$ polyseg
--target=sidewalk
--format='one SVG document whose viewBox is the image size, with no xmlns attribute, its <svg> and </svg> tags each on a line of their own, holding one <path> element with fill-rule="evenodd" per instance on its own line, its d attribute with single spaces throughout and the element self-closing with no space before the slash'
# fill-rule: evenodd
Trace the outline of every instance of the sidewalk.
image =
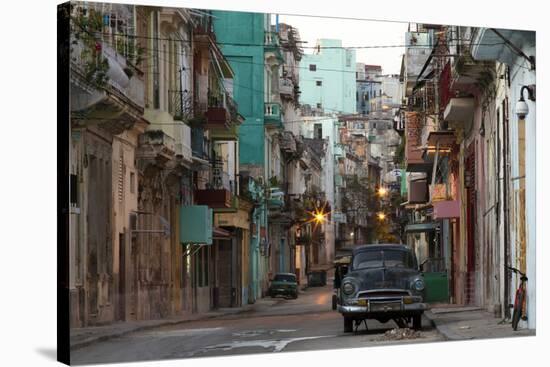
<svg viewBox="0 0 550 367">
<path fill-rule="evenodd" d="M 126 335 L 135 332 L 165 326 L 174 325 L 187 322 L 210 319 L 253 311 L 261 308 L 268 307 L 277 302 L 272 299 L 263 298 L 258 300 L 253 304 L 248 304 L 241 307 L 229 308 L 224 308 L 209 312 L 203 313 L 187 314 L 182 316 L 158 320 L 150 320 L 122 322 L 101 326 L 70 329 L 70 349 L 76 349 L 81 348 L 97 342 L 99 342 Z"/>
<path fill-rule="evenodd" d="M 477 307 L 462 307 L 454 305 L 434 305 L 432 308 L 424 313 L 440 333 L 448 340 L 461 340 L 526 336 L 535 336 L 536 330 L 524 329 L 513 330 L 510 321 L 503 321 L 499 318 L 495 318 L 493 314 L 488 312 L 481 308 Z"/>
</svg>

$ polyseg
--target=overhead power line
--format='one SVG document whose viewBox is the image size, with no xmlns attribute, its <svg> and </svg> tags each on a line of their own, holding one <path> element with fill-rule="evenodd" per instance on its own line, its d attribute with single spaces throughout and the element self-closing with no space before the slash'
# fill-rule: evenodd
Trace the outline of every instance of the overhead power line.
<svg viewBox="0 0 550 367">
<path fill-rule="evenodd" d="M 365 49 L 388 48 L 424 48 L 431 49 L 434 45 L 405 45 L 401 44 L 399 45 L 369 45 L 347 46 L 304 46 L 300 45 L 299 48 L 316 49 Z M 174 41 L 199 44 L 209 44 L 211 41 L 187 40 L 178 38 L 164 37 L 158 37 L 139 35 L 134 35 L 122 33 L 96 32 L 87 31 L 83 29 L 83 31 L 96 34 L 129 38 L 136 39 L 146 39 L 163 41 Z M 215 44 L 223 46 L 261 47 L 263 48 L 268 47 L 273 47 L 273 44 L 268 44 L 225 42 L 214 41 Z M 471 45 L 494 46 L 506 44 L 504 42 L 499 42 L 495 43 L 470 43 Z M 285 48 L 285 45 L 278 45 L 279 48 Z"/>
</svg>

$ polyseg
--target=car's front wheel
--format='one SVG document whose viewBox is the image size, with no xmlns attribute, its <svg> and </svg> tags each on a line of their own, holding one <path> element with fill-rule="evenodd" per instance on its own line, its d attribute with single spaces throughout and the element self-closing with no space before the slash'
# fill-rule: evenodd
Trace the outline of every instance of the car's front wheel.
<svg viewBox="0 0 550 367">
<path fill-rule="evenodd" d="M 421 330 L 422 328 L 422 314 L 416 314 L 418 315 L 413 315 L 413 329 L 416 330 Z"/>
<path fill-rule="evenodd" d="M 352 332 L 353 330 L 353 319 L 350 317 L 344 317 L 344 332 Z"/>
</svg>

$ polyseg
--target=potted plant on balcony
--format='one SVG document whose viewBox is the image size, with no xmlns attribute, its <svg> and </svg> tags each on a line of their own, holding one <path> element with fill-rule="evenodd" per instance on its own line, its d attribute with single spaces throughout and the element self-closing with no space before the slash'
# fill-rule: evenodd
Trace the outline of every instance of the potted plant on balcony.
<svg viewBox="0 0 550 367">
<path fill-rule="evenodd" d="M 103 56 L 102 49 L 103 47 L 101 37 L 103 22 L 102 14 L 90 8 L 87 16 L 80 12 L 77 16 L 71 17 L 72 33 L 75 37 L 71 44 L 76 45 L 80 40 L 84 47 L 81 51 L 79 56 L 81 61 L 85 78 L 89 83 L 94 84 L 98 87 L 103 87 L 109 79 L 107 72 L 109 68 L 109 63 L 106 57 Z M 72 56 L 72 61 L 77 61 L 77 56 Z M 71 53 L 74 53 L 74 48 L 71 48 Z"/>
</svg>

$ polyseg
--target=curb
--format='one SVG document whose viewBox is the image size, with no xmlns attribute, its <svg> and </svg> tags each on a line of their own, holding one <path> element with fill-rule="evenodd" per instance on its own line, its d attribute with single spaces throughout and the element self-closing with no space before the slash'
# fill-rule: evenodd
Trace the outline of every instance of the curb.
<svg viewBox="0 0 550 367">
<path fill-rule="evenodd" d="M 451 340 L 445 332 L 441 330 L 440 326 L 435 321 L 433 317 L 433 315 L 429 310 L 425 312 L 424 313 L 425 318 L 429 321 L 432 327 L 434 328 L 443 336 L 444 340 Z"/>
<path fill-rule="evenodd" d="M 212 315 L 198 318 L 194 319 L 180 320 L 176 320 L 161 322 L 157 324 L 153 325 L 135 326 L 137 327 L 127 330 L 113 333 L 108 335 L 104 335 L 96 337 L 91 337 L 82 341 L 74 343 L 70 345 L 70 349 L 73 350 L 79 349 L 90 345 L 99 342 L 107 341 L 107 340 L 124 336 L 132 333 L 160 327 L 181 324 L 189 322 L 196 321 L 212 319 L 229 315 L 243 313 L 249 310 L 240 310 L 242 311 L 230 312 L 218 315 Z"/>
</svg>

